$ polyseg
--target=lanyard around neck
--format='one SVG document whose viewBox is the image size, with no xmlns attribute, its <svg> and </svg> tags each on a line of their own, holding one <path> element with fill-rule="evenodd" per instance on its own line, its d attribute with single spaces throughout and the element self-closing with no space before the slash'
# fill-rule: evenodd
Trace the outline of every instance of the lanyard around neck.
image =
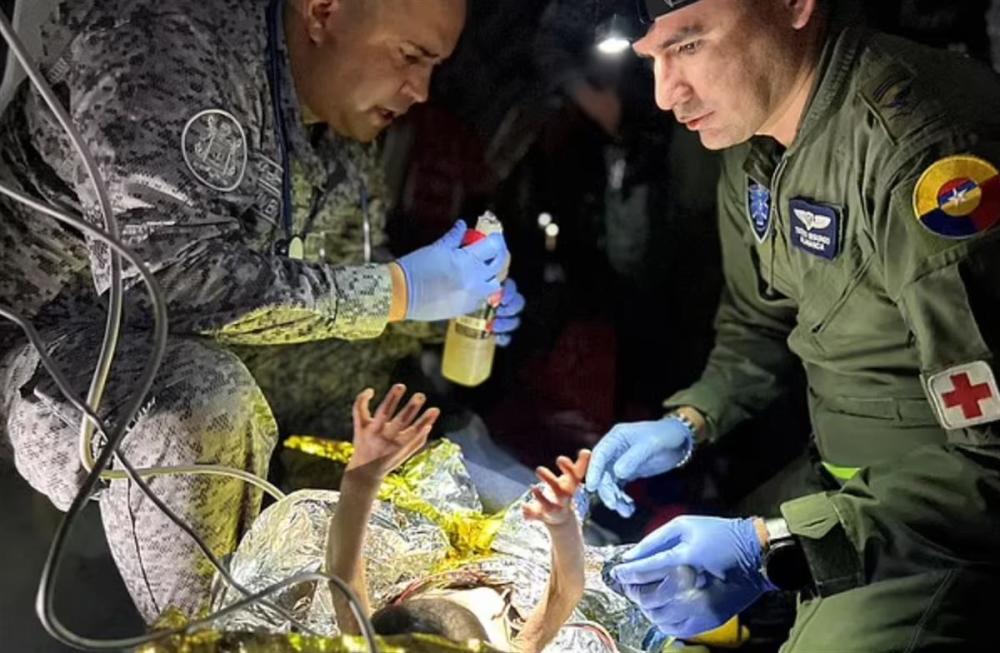
<svg viewBox="0 0 1000 653">
<path fill-rule="evenodd" d="M 283 0 L 271 0 L 267 15 L 268 37 L 268 74 L 271 92 L 277 139 L 279 143 L 282 172 L 282 193 L 281 224 L 285 238 L 285 248 L 295 237 L 293 230 L 291 174 L 288 131 L 285 116 L 279 46 L 279 31 L 282 24 L 281 15 Z M 372 241 L 369 212 L 367 188 L 362 184 L 361 206 L 363 220 L 364 262 L 369 263 L 372 259 Z M 317 211 L 319 207 L 314 207 L 312 211 Z M 310 216 L 310 224 L 314 216 Z"/>
<path fill-rule="evenodd" d="M 289 143 L 282 90 L 282 81 L 279 45 L 279 28 L 282 22 L 280 14 L 284 0 L 272 0 L 267 13 L 268 35 L 268 74 L 271 92 L 276 133 L 280 151 L 282 171 L 282 193 L 281 224 L 286 238 L 291 239 L 293 226 L 291 210 L 292 203 Z"/>
</svg>

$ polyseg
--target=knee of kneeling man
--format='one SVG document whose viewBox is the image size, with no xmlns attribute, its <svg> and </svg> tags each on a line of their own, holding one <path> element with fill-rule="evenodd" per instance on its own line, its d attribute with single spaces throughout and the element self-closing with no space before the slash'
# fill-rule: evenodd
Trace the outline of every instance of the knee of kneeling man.
<svg viewBox="0 0 1000 653">
<path fill-rule="evenodd" d="M 222 463 L 244 467 L 246 458 L 252 456 L 269 456 L 277 441 L 277 425 L 261 389 L 243 363 L 233 354 L 225 350 L 203 347 L 200 352 L 188 353 L 188 364 L 167 368 L 161 376 L 164 383 L 156 387 L 131 425 L 123 447 L 127 455 L 138 456 L 165 464 Z M 177 360 L 172 355 L 165 363 Z"/>
</svg>

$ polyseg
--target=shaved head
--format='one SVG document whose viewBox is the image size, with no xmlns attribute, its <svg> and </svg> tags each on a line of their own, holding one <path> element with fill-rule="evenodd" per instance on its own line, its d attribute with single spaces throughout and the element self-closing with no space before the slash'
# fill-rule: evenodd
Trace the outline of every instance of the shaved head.
<svg viewBox="0 0 1000 653">
<path fill-rule="evenodd" d="M 285 24 L 297 94 L 311 119 L 328 124 L 338 134 L 364 142 L 372 140 L 397 117 L 405 113 L 413 104 L 427 101 L 432 71 L 453 52 L 464 26 L 467 0 L 289 0 Z"/>
</svg>

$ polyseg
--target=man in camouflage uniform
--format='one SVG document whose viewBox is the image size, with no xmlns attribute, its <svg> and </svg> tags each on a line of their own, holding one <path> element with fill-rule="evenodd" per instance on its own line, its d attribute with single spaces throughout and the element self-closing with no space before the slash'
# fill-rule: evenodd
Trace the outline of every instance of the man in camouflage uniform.
<svg viewBox="0 0 1000 653">
<path fill-rule="evenodd" d="M 344 439 L 351 431 L 351 405 L 358 388 L 371 387 L 380 393 L 388 391 L 397 363 L 420 352 L 424 344 L 441 342 L 444 332 L 439 324 L 409 321 L 390 323 L 378 338 L 362 340 L 331 339 L 290 345 L 229 346 L 249 368 L 271 406 L 282 434 L 310 434 Z M 313 188 L 298 165 L 293 167 L 293 202 L 297 223 L 310 225 L 304 240 L 304 260 L 308 262 L 326 262 L 338 265 L 360 265 L 372 260 L 388 261 L 386 224 L 388 191 L 377 145 L 354 142 L 345 142 L 329 154 L 342 162 L 353 173 L 332 189 L 319 208 L 315 210 Z"/>
<path fill-rule="evenodd" d="M 700 135 L 707 148 L 727 148 L 718 194 L 726 286 L 718 313 L 716 346 L 700 381 L 664 402 L 670 414 L 661 421 L 619 425 L 596 447 L 587 486 L 626 515 L 632 504 L 619 485 L 684 465 L 701 439 L 716 439 L 759 413 L 784 391 L 795 365 L 804 365 L 816 445 L 833 491 L 790 497 L 768 520 L 682 516 L 645 538 L 613 573 L 663 632 L 687 636 L 720 624 L 769 590 L 787 589 L 804 591 L 786 651 L 883 651 L 986 650 L 995 647 L 993 593 L 1000 576 L 1000 396 L 996 380 L 1000 347 L 1000 113 L 1000 83 L 990 70 L 972 61 L 849 25 L 835 1 L 645 0 L 654 23 L 635 49 L 655 62 L 658 104 Z"/>
<path fill-rule="evenodd" d="M 442 319 L 466 312 L 498 288 L 495 276 L 507 254 L 501 237 L 490 237 L 492 245 L 460 249 L 461 227 L 437 243 L 392 263 L 334 267 L 325 261 L 306 223 L 330 195 L 362 178 L 350 165 L 349 141 L 370 142 L 397 115 L 426 98 L 431 71 L 454 48 L 465 18 L 464 0 L 400 0 L 382 3 L 325 0 L 101 1 L 64 3 L 46 30 L 43 70 L 97 159 L 125 242 L 148 264 L 167 298 L 171 330 L 164 362 L 144 409 L 131 426 L 121 451 L 137 468 L 213 462 L 265 474 L 278 433 L 271 407 L 247 366 L 224 346 L 285 344 L 379 335 L 389 321 Z M 39 214 L 5 200 L 0 206 L 0 302 L 33 321 L 80 397 L 85 393 L 102 339 L 104 312 L 92 289 L 103 295 L 110 286 L 110 267 L 106 248 Z M 13 454 L 19 473 L 63 510 L 70 504 L 84 475 L 76 449 L 79 418 L 39 365 L 38 355 L 10 329 L 2 326 L 0 348 L 0 453 Z M 212 571 L 194 547 L 129 481 L 115 481 L 100 496 L 102 517 L 113 554 L 140 613 L 151 621 L 169 604 L 192 614 L 203 605 Z M 71 145 L 37 92 L 25 85 L 0 123 L 0 180 L 98 224 L 103 224 L 93 187 Z M 220 554 L 231 551 L 260 506 L 260 494 L 239 481 L 199 476 L 153 478 L 150 486 Z M 149 299 L 133 270 L 125 269 L 126 321 L 100 414 L 112 424 L 134 388 L 151 348 Z M 306 195 L 313 199 L 309 213 L 289 210 Z"/>
</svg>

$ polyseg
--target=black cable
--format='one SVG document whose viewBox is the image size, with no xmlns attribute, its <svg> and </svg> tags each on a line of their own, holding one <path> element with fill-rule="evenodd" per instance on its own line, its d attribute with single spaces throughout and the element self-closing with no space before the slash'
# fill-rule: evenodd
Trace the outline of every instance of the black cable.
<svg viewBox="0 0 1000 653">
<path fill-rule="evenodd" d="M 199 536 L 157 497 L 118 450 L 130 424 L 141 408 L 151 388 L 165 353 L 168 321 L 165 301 L 157 284 L 145 264 L 118 240 L 117 231 L 106 190 L 95 163 L 59 102 L 28 56 L 6 17 L 0 14 L 0 33 L 24 68 L 29 78 L 55 115 L 77 149 L 94 184 L 109 233 L 102 231 L 86 222 L 46 206 L 15 190 L 0 185 L 0 192 L 23 204 L 79 229 L 109 246 L 112 251 L 112 279 L 111 306 L 99 363 L 91 388 L 91 399 L 97 409 L 117 342 L 121 323 L 121 302 L 122 288 L 120 255 L 134 264 L 151 295 L 154 317 L 153 350 L 140 381 L 140 391 L 123 413 L 123 418 L 110 436 L 93 408 L 75 399 L 63 376 L 48 357 L 37 334 L 29 323 L 9 311 L 3 311 L 4 315 L 18 323 L 38 350 L 43 365 L 50 373 L 68 400 L 83 412 L 82 431 L 99 427 L 107 442 L 62 521 L 53 540 L 42 574 L 36 606 L 42 624 L 52 636 L 68 645 L 99 650 L 134 647 L 188 629 L 181 629 L 172 633 L 155 633 L 142 637 L 111 641 L 92 640 L 75 635 L 60 623 L 54 613 L 54 586 L 69 530 L 100 481 L 100 476 L 109 466 L 112 456 L 117 456 L 131 478 L 168 517 L 191 537 L 228 583 L 246 595 L 247 590 L 238 585 Z M 354 596 L 340 579 L 327 578 L 344 591 L 374 653 L 373 630 Z M 267 596 L 265 591 L 241 603 L 248 605 Z M 269 605 L 293 623 L 294 619 L 279 607 Z"/>
<path fill-rule="evenodd" d="M 33 326 L 24 318 L 0 305 L 0 316 L 4 317 L 17 325 L 23 330 L 29 341 L 39 353 L 40 361 L 66 399 L 86 416 L 96 428 L 98 433 L 107 438 L 107 429 L 102 419 L 85 403 L 76 398 L 65 376 L 46 353 L 45 344 Z M 211 550 L 200 536 L 152 491 L 141 475 L 119 450 L 117 458 L 124 468 L 130 480 L 138 485 L 142 491 L 170 520 L 190 537 L 223 578 L 225 582 L 245 596 L 250 596 L 251 592 L 236 581 L 231 575 L 228 569 Z M 273 610 L 296 627 L 314 635 L 318 634 L 296 621 L 295 617 L 279 606 L 268 601 L 263 604 Z"/>
<path fill-rule="evenodd" d="M 116 650 L 134 647 L 185 631 L 181 629 L 164 633 L 155 633 L 141 637 L 115 640 L 94 640 L 76 635 L 60 623 L 54 613 L 54 587 L 69 530 L 100 481 L 100 476 L 108 467 L 126 433 L 126 429 L 119 425 L 111 434 L 105 433 L 108 441 L 60 524 L 51 546 L 42 574 L 36 606 L 41 623 L 52 636 L 66 645 L 93 650 Z M 166 310 L 161 291 L 145 264 L 121 242 L 85 221 L 47 206 L 20 192 L 0 184 L 0 193 L 103 241 L 135 266 L 151 294 L 154 310 L 154 350 L 140 385 L 140 397 L 148 395 L 165 349 L 167 334 L 167 321 Z M 4 311 L 5 317 L 13 317 L 22 329 L 27 325 L 28 333 L 37 335 L 28 323 L 8 311 Z M 90 408 L 81 403 L 77 408 L 85 408 L 84 415 L 100 424 L 100 420 Z M 58 373 L 58 369 L 50 364 L 43 348 L 39 350 L 40 357 L 49 363 L 48 371 Z M 129 424 L 139 407 L 120 424 Z M 167 508 L 165 513 L 173 519 L 180 520 Z M 75 403 L 75 398 L 70 393 L 66 398 Z M 362 612 L 359 607 L 351 607 L 357 612 Z"/>
</svg>

